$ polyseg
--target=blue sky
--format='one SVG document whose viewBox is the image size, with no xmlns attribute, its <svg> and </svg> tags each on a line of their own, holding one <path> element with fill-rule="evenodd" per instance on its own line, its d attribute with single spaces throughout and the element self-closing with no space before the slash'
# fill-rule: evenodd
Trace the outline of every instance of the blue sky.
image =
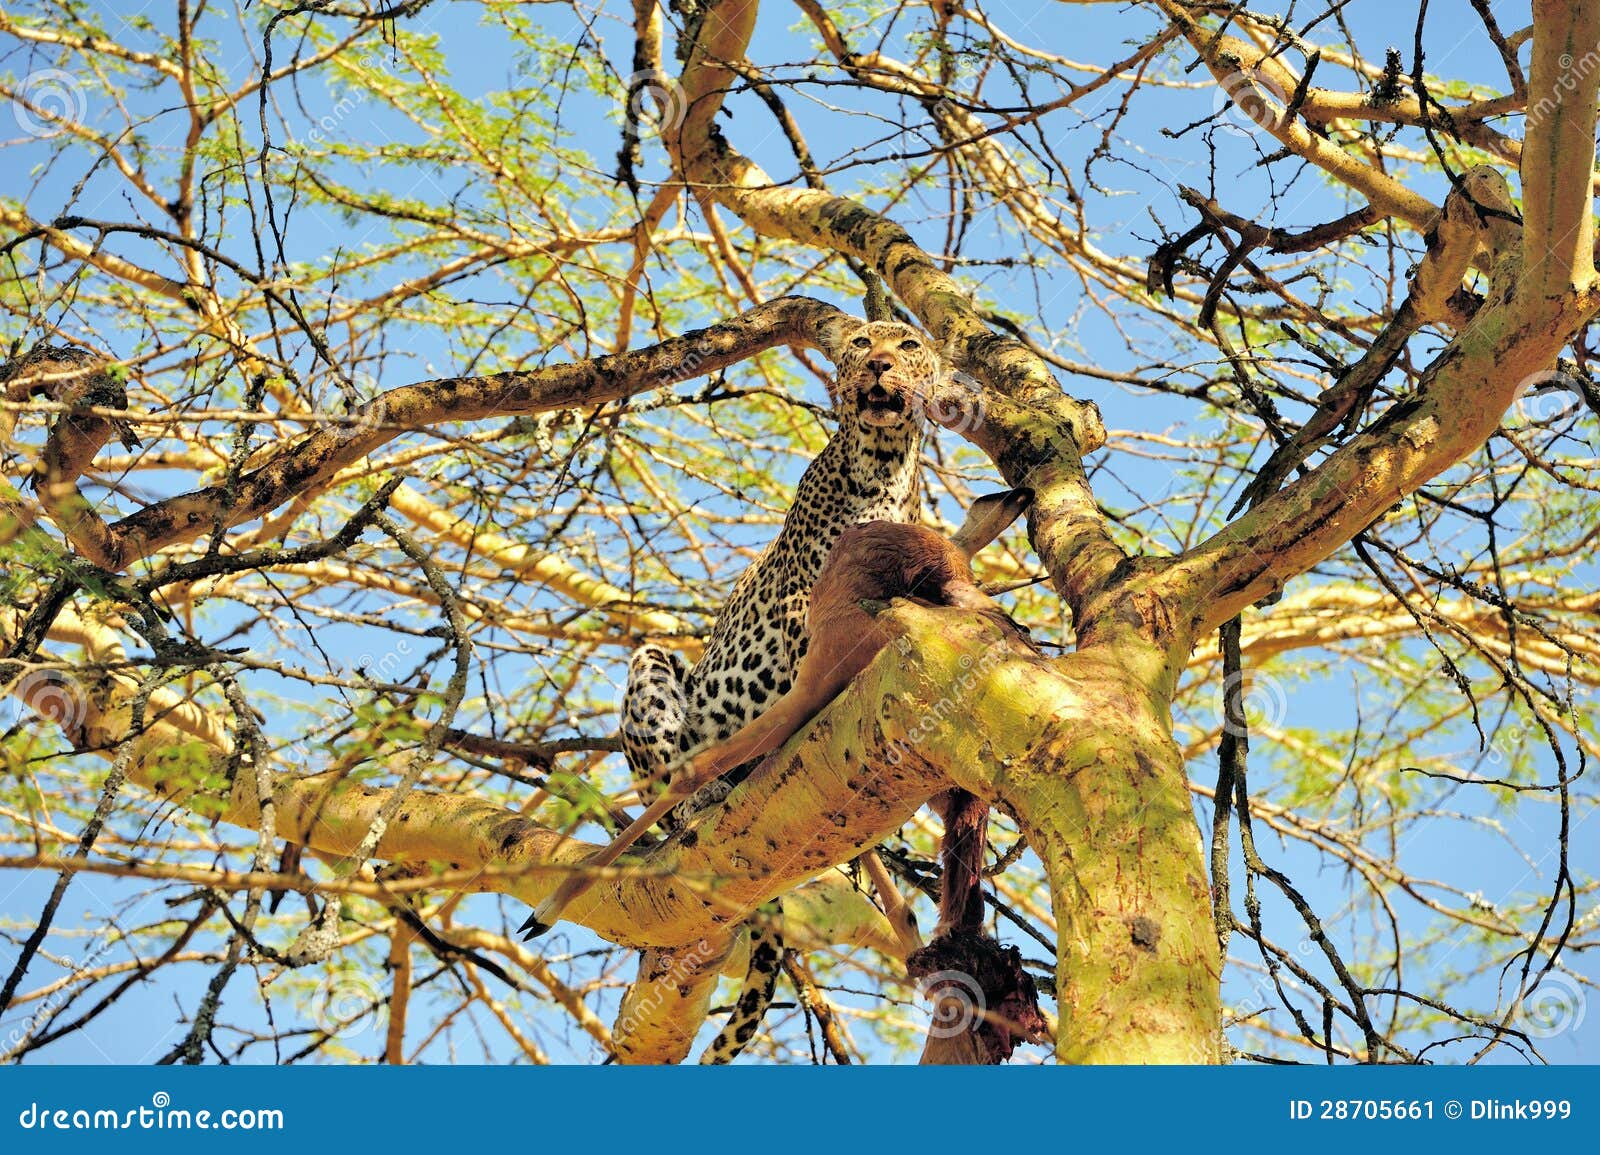
<svg viewBox="0 0 1600 1155">
<path fill-rule="evenodd" d="M 1175 195 L 1178 184 L 1212 188 L 1208 137 L 1199 131 L 1171 140 L 1161 130 L 1197 121 L 1215 109 L 1211 89 L 1162 91 L 1136 102 L 1099 170 L 1100 189 L 1084 189 L 1099 248 L 1142 261 L 1159 240 L 1158 219 L 1169 229 L 1186 227 L 1192 214 Z M 1552 828 L 1549 807 L 1533 802 L 1502 813 L 1502 800 L 1485 790 L 1438 790 L 1431 798 L 1474 816 L 1473 827 L 1454 822 L 1419 832 L 1403 850 L 1413 874 L 1448 878 L 1491 902 L 1542 887 L 1550 862 L 1522 857 L 1490 823 L 1503 820 L 1528 846 L 1548 845 Z M 1088 305 L 1075 281 L 1026 269 L 987 268 L 967 271 L 976 289 L 1026 322 L 1065 355 L 1115 370 L 1143 368 L 1105 315 Z M 1077 59 L 1104 62 L 1122 55 L 1153 26 L 1151 16 L 1115 5 L 988 5 L 986 10 L 1006 31 Z M 173 1025 L 175 1002 L 192 1008 L 206 977 L 199 969 L 169 970 L 86 1033 L 51 1051 L 53 1061 L 146 1061 Z M 1256 165 L 1258 137 L 1225 116 L 1216 143 L 1218 197 L 1244 212 L 1278 192 L 1276 225 L 1304 227 L 1353 207 L 1313 172 L 1302 172 L 1286 187 L 1268 190 L 1274 175 Z M 470 3 L 440 3 L 407 26 L 439 33 L 452 80 L 462 91 L 486 93 L 527 81 L 517 72 L 514 47 Z M 885 156 L 896 147 L 885 125 L 829 115 L 836 92 L 816 86 L 789 100 L 820 157 Z M 1369 685 L 1354 665 L 1339 679 L 1297 680 L 1290 669 L 1278 681 L 1289 719 L 1299 728 L 1348 728 L 1363 708 Z M 1200 419 L 1187 401 L 1061 374 L 1064 387 L 1099 404 L 1110 429 L 1184 430 Z M 1493 50 L 1459 3 L 1435 6 L 1427 36 L 1430 72 L 1492 81 L 1502 73 Z M 730 100 L 729 135 L 777 178 L 793 174 L 787 147 L 754 96 Z M 1369 54 L 1393 42 L 1409 57 L 1416 4 L 1357 0 L 1345 10 L 1351 27 Z M 1294 843 L 1264 842 L 1263 851 L 1289 872 L 1323 913 L 1341 909 L 1350 881 Z M 566 101 L 559 121 L 568 140 L 607 167 L 618 141 L 615 108 L 602 99 Z M 1183 490 L 1187 482 L 1164 462 L 1118 461 L 1116 475 L 1102 474 L 1097 491 L 1109 503 Z M 750 56 L 765 63 L 804 59 L 809 49 L 795 38 L 798 10 L 769 1 L 760 17 Z M 290 257 L 307 257 L 364 241 L 340 215 L 299 212 L 290 239 Z M 34 187 L 19 167 L 9 170 L 0 192 L 44 207 L 59 201 L 84 172 L 61 164 Z M 1096 145 L 1100 122 L 1087 118 L 1117 96 L 1114 88 L 1084 104 L 1084 121 L 1050 120 L 1051 146 L 1076 159 Z M 619 76 L 631 71 L 626 7 L 607 7 L 591 22 Z M 37 909 L 52 880 L 35 876 L 0 879 L 0 912 L 20 916 Z M 1600 1023 L 1590 1022 L 1549 1042 L 1545 1052 L 1555 1062 L 1600 1058 Z M 133 891 L 109 879 L 81 878 L 75 884 L 66 911 L 90 909 L 127 900 Z M 424 336 L 406 351 L 415 378 L 450 371 L 460 349 Z M 941 205 L 908 203 L 896 214 L 928 248 L 942 245 Z M 1012 256 L 1017 244 L 992 213 L 980 214 L 970 254 Z M 405 136 L 411 126 L 369 109 L 343 128 L 356 134 Z M 473 204 L 493 195 L 442 170 L 427 195 L 451 194 Z M 537 9 L 551 35 L 576 40 L 579 33 L 571 8 L 550 4 Z M 302 82 L 298 95 L 312 119 L 335 102 L 318 77 Z M 85 215 L 117 216 L 120 205 L 109 197 L 101 203 L 97 176 L 76 206 Z M 1580 871 L 1590 876 L 1599 864 L 1591 831 L 1581 830 L 1572 840 Z M 1290 943 L 1296 941 L 1291 914 L 1268 897 L 1267 920 Z M 324 640 L 332 649 L 358 650 L 374 644 L 351 631 L 329 630 Z M 600 223 L 627 223 L 615 214 L 621 200 L 574 206 Z M 1412 187 L 1438 202 L 1446 188 L 1442 175 L 1413 173 Z M 248 71 L 242 46 L 224 39 L 222 57 L 235 77 Z M 228 994 L 235 1012 L 249 1000 L 250 976 L 243 971 Z M 1436 736 L 1441 748 L 1471 753 L 1465 734 L 1454 729 Z M 1230 975 L 1229 998 L 1248 1001 L 1250 977 Z M 645 179 L 661 176 L 660 154 L 647 139 Z M 1526 22 L 1515 4 L 1494 6 L 1507 28 Z M 469 909 L 493 922 L 494 899 L 475 899 Z M 131 94 L 155 112 L 172 94 Z M 1462 1002 L 1484 996 L 1481 976 L 1462 988 Z M 1402 925 L 1419 934 L 1428 916 L 1408 910 Z M 159 26 L 170 20 L 163 4 L 144 9 Z M 570 939 L 574 951 L 595 945 L 580 932 Z M 1210 764 L 1190 767 L 1200 782 L 1215 772 Z M 1592 962 L 1567 960 L 1592 977 Z M 1146 327 L 1142 340 L 1159 342 L 1160 332 Z M 128 19 L 127 5 L 103 9 Z"/>
</svg>

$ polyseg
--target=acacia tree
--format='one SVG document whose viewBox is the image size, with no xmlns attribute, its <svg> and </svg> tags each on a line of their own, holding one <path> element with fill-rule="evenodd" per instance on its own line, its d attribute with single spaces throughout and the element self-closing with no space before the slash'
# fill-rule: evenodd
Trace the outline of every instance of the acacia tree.
<svg viewBox="0 0 1600 1155">
<path fill-rule="evenodd" d="M 1590 461 L 1599 403 L 1584 334 L 1596 307 L 1592 198 L 1600 4 L 1539 1 L 1519 28 L 1472 4 L 1497 75 L 1444 79 L 1428 68 L 1425 5 L 1410 53 L 1375 58 L 1338 5 L 1311 15 L 1184 0 L 1131 5 L 1114 58 L 1082 65 L 969 7 L 898 5 L 871 12 L 803 0 L 762 22 L 801 21 L 772 52 L 746 0 L 634 4 L 609 31 L 577 5 L 565 38 L 549 13 L 490 3 L 483 18 L 517 62 L 512 84 L 469 93 L 451 79 L 452 20 L 430 5 L 268 5 L 235 24 L 183 0 L 160 21 L 123 21 L 75 2 L 0 12 L 30 187 L 5 189 L 4 634 L 4 866 L 36 880 L 34 910 L 7 909 L 9 1056 L 79 1037 L 153 975 L 205 969 L 157 1058 L 343 1056 L 360 1026 L 383 1016 L 382 1058 L 396 1062 L 474 1041 L 484 1055 L 680 1061 L 743 973 L 751 924 L 782 932 L 786 988 L 760 1053 L 848 1060 L 864 1052 L 850 1027 L 906 1043 L 904 944 L 845 864 L 875 846 L 912 895 L 936 889 L 924 802 L 953 783 L 995 803 L 996 924 L 1040 965 L 1062 1062 L 1212 1061 L 1238 1053 L 1390 1062 L 1509 1045 L 1536 1053 L 1552 983 L 1571 1021 L 1589 981 L 1567 962 L 1594 938 L 1593 882 L 1567 851 L 1594 798 L 1579 781 L 1594 735 L 1578 704 L 1597 676 Z M 567 911 L 587 932 L 537 952 L 508 933 L 632 802 L 614 738 L 618 678 L 631 646 L 661 639 L 692 658 L 735 573 L 770 535 L 830 418 L 805 386 L 827 376 L 826 320 L 878 278 L 969 385 L 928 457 L 928 517 L 947 520 L 985 478 L 1033 489 L 1027 527 L 982 573 L 1044 643 L 1042 657 L 952 610 L 887 609 L 901 642 L 682 839 L 645 849 Z M 1406 860 L 1408 838 L 1538 807 L 1536 880 L 1491 898 Z M 1385 711 L 1375 725 L 1290 710 L 1292 680 L 1355 670 Z M 1141 165 L 1143 111 L 1204 158 L 1205 191 Z M 1257 837 L 1265 828 L 1295 861 L 1342 866 L 1344 896 L 1321 911 Z M 1161 191 L 1148 238 L 1110 227 L 1118 182 Z M 1184 424 L 1108 433 L 1099 410 L 1129 395 Z M 1105 337 L 1076 351 L 1050 294 L 1073 287 L 1073 327 Z M 1476 736 L 1475 756 L 1432 744 L 1453 728 Z M 1479 972 L 1502 980 L 1487 996 L 1452 989 Z M 618 148 L 583 148 L 607 117 Z M 287 1002 L 309 1026 L 256 1015 Z"/>
</svg>

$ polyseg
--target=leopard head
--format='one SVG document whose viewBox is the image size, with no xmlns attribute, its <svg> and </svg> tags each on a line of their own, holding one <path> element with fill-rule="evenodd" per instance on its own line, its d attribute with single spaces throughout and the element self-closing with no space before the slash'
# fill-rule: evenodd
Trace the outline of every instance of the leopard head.
<svg viewBox="0 0 1600 1155">
<path fill-rule="evenodd" d="M 897 322 L 880 321 L 855 323 L 834 333 L 829 351 L 837 370 L 834 401 L 841 417 L 855 416 L 864 424 L 885 429 L 921 419 L 941 376 L 942 366 L 931 340 L 917 329 Z"/>
</svg>

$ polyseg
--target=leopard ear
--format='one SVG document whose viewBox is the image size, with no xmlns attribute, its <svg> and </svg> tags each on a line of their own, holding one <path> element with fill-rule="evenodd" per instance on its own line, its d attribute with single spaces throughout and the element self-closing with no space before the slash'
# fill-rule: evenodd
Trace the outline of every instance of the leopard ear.
<svg viewBox="0 0 1600 1155">
<path fill-rule="evenodd" d="M 851 337 L 866 327 L 867 323 L 841 311 L 831 313 L 815 327 L 818 349 L 836 366 Z"/>
</svg>

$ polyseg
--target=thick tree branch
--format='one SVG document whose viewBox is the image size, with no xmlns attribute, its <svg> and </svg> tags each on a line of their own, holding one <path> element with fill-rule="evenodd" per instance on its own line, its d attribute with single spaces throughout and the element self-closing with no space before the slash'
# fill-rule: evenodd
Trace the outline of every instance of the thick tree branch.
<svg viewBox="0 0 1600 1155">
<path fill-rule="evenodd" d="M 1528 108 L 1522 168 L 1525 241 L 1522 295 L 1551 298 L 1590 291 L 1595 277 L 1592 187 L 1594 175 L 1596 107 L 1600 78 L 1600 5 L 1587 0 L 1535 0 L 1532 58 L 1528 87 Z"/>
<path fill-rule="evenodd" d="M 826 322 L 841 315 L 834 307 L 808 298 L 784 297 L 758 306 L 743 315 L 644 349 L 571 364 L 472 377 L 436 379 L 393 389 L 360 406 L 348 423 L 322 428 L 246 473 L 232 486 L 220 485 L 165 499 L 108 526 L 86 504 L 74 506 L 59 527 L 81 554 L 104 569 L 116 571 L 167 546 L 263 516 L 388 442 L 402 431 L 446 423 L 593 406 L 716 371 L 775 346 L 790 344 L 824 348 Z"/>
</svg>

